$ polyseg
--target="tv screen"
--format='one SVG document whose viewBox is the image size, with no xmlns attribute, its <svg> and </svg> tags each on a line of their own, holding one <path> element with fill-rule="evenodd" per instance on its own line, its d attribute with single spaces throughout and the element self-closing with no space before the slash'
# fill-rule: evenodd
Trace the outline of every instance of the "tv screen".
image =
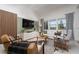
<svg viewBox="0 0 79 59">
<path fill-rule="evenodd" d="M 29 29 L 34 27 L 34 21 L 26 19 L 23 19 L 22 24 L 23 29 L 24 28 L 28 28 Z"/>
</svg>

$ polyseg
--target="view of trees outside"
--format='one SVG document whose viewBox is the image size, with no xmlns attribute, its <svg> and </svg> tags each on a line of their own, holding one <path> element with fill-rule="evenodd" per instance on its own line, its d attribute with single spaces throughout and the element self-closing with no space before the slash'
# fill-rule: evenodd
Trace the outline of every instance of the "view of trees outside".
<svg viewBox="0 0 79 59">
<path fill-rule="evenodd" d="M 62 18 L 58 20 L 58 29 L 66 29 L 66 19 L 64 18 Z"/>
<path fill-rule="evenodd" d="M 61 29 L 66 29 L 66 19 L 64 18 L 60 18 L 62 19 L 58 19 L 58 27 L 59 31 Z"/>
<path fill-rule="evenodd" d="M 61 18 L 57 20 L 56 19 L 52 20 L 49 21 L 49 24 L 50 30 L 56 30 L 57 27 L 58 29 L 59 30 L 66 29 L 66 19 L 65 18 Z"/>
<path fill-rule="evenodd" d="M 57 22 L 55 18 L 54 20 L 50 20 L 49 22 L 49 26 L 51 30 L 54 29 L 52 30 L 56 30 Z"/>
</svg>

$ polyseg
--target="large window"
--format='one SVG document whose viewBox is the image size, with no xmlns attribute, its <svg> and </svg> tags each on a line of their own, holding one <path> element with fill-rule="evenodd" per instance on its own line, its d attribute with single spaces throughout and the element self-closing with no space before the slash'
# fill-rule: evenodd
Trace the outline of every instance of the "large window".
<svg viewBox="0 0 79 59">
<path fill-rule="evenodd" d="M 52 19 L 54 20 L 50 20 L 49 23 L 49 28 L 52 30 L 56 30 L 57 24 L 57 23 L 56 19 Z"/>
<path fill-rule="evenodd" d="M 48 24 L 48 26 L 50 30 L 56 30 L 58 27 L 58 30 L 66 29 L 66 19 L 64 18 L 58 18 L 60 19 L 55 19 L 48 21 L 49 26 Z"/>
<path fill-rule="evenodd" d="M 48 28 L 48 21 L 44 21 L 44 29 L 47 30 Z"/>
<path fill-rule="evenodd" d="M 58 24 L 58 28 L 59 30 L 64 29 L 66 29 L 66 19 L 65 18 L 61 18 L 57 20 Z"/>
<path fill-rule="evenodd" d="M 48 26 L 48 21 L 44 21 L 44 33 L 47 34 Z"/>
</svg>

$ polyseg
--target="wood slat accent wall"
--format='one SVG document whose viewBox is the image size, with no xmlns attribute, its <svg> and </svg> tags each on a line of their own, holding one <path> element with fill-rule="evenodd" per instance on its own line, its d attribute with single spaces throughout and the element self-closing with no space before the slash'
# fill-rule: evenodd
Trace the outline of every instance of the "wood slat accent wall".
<svg viewBox="0 0 79 59">
<path fill-rule="evenodd" d="M 1 10 L 0 11 L 0 37 L 4 34 L 12 35 L 12 36 L 16 37 L 17 35 L 17 15 L 13 13 Z M 1 40 L 0 42 L 1 44 Z"/>
</svg>

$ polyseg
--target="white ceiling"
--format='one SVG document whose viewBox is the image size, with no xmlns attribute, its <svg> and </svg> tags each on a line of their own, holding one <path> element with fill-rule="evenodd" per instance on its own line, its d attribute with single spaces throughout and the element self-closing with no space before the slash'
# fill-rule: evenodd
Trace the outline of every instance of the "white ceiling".
<svg viewBox="0 0 79 59">
<path fill-rule="evenodd" d="M 47 14 L 51 13 L 52 11 L 62 7 L 67 6 L 68 5 L 56 4 L 42 4 L 40 5 L 29 5 L 29 8 L 33 10 L 39 17 L 45 16 Z"/>
<path fill-rule="evenodd" d="M 69 4 L 12 4 L 9 6 L 15 6 L 13 7 L 17 6 L 15 7 L 20 8 L 27 9 L 27 8 L 32 10 L 37 16 L 42 17 L 40 16 L 45 16 L 47 14 L 51 13 L 52 11 L 62 7 L 69 6 Z"/>
</svg>

